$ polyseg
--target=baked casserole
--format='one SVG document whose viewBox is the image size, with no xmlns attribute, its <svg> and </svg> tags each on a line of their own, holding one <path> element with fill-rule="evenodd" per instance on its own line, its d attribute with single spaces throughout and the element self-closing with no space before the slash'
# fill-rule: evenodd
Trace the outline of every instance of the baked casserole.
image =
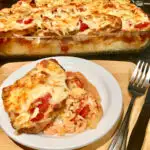
<svg viewBox="0 0 150 150">
<path fill-rule="evenodd" d="M 102 52 L 127 51 L 138 50 L 144 47 L 149 44 L 150 34 L 150 20 L 147 14 L 145 13 L 139 8 L 130 2 L 130 0 L 20 0 L 10 8 L 7 8 L 0 10 L 0 55 L 6 56 L 23 55 L 43 55 L 64 54 L 89 53 Z"/>
</svg>

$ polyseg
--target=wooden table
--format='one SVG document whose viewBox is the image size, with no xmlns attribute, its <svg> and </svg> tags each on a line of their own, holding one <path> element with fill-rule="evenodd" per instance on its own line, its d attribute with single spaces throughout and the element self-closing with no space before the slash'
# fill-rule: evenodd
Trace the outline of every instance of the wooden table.
<svg viewBox="0 0 150 150">
<path fill-rule="evenodd" d="M 121 88 L 123 96 L 124 108 L 123 110 L 124 114 L 125 114 L 131 98 L 128 91 L 128 83 L 131 76 L 131 74 L 135 66 L 133 63 L 127 62 L 105 61 L 97 60 L 94 62 L 102 66 L 110 72 L 111 72 L 118 82 Z M 117 122 L 112 129 L 101 139 L 85 147 L 80 149 L 81 150 L 107 150 L 111 140 L 111 138 L 118 124 Z M 0 150 L 28 150 L 27 148 L 22 146 L 15 143 L 1 130 L 0 131 Z M 143 96 L 138 98 L 135 103 L 134 106 L 131 116 L 131 118 L 129 126 L 129 136 L 131 132 L 137 119 L 140 112 L 145 99 L 145 95 Z M 0 69 L 0 83 L 12 72 L 14 71 L 27 62 L 21 63 L 23 62 L 19 62 L 17 63 L 11 63 L 3 65 Z M 142 150 L 149 150 L 150 148 L 150 121 L 149 124 L 147 128 L 147 133 L 145 137 L 144 144 L 143 142 Z M 119 119 L 118 122 L 120 121 Z"/>
</svg>

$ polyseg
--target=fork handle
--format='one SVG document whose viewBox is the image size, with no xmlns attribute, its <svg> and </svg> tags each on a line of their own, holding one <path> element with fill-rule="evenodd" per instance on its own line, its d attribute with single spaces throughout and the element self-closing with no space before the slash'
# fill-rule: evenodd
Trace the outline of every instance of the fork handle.
<svg viewBox="0 0 150 150">
<path fill-rule="evenodd" d="M 119 128 L 119 129 L 114 136 L 114 137 L 108 149 L 109 150 L 120 150 L 123 142 L 125 140 L 126 142 L 127 138 L 126 130 L 128 130 L 128 127 L 130 116 L 134 102 L 136 98 L 136 96 L 132 96 L 132 98 L 128 107 L 127 113 L 126 114 L 123 120 L 123 122 L 122 122 L 120 127 Z M 125 143 L 124 143 L 125 145 L 127 144 Z"/>
</svg>

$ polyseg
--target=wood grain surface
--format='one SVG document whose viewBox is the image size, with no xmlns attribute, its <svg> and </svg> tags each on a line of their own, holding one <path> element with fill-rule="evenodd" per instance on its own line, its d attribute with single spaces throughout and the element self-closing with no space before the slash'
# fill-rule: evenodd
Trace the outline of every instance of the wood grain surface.
<svg viewBox="0 0 150 150">
<path fill-rule="evenodd" d="M 124 103 L 123 114 L 125 114 L 131 97 L 130 96 L 127 89 L 129 80 L 131 76 L 131 74 L 135 66 L 133 63 L 127 62 L 109 61 L 105 61 L 95 60 L 94 62 L 102 66 L 106 69 L 111 72 L 118 82 L 120 86 L 122 91 L 123 99 Z M 82 150 L 107 150 L 109 143 L 110 145 L 111 138 L 117 126 L 121 120 L 122 119 L 120 119 L 107 135 L 106 135 L 101 139 L 85 147 L 79 149 Z M 0 150 L 29 150 L 30 148 L 25 147 L 16 143 L 12 140 L 0 129 Z M 18 62 L 16 63 L 11 63 L 3 65 L 0 69 L 0 84 L 2 83 L 4 79 L 8 77 L 11 73 L 20 67 L 24 64 L 29 63 L 27 62 Z M 145 95 L 137 99 L 134 105 L 129 126 L 129 136 L 136 121 L 145 99 Z M 143 150 L 149 150 L 150 148 L 150 121 L 147 128 L 147 133 L 145 137 L 144 143 L 142 149 Z"/>
</svg>

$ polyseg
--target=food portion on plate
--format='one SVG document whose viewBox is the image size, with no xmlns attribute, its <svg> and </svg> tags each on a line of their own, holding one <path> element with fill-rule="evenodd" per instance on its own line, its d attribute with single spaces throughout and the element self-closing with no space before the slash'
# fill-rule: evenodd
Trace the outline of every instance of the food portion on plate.
<svg viewBox="0 0 150 150">
<path fill-rule="evenodd" d="M 66 105 L 63 110 L 60 110 L 58 116 L 53 123 L 49 125 L 47 129 L 43 132 L 46 134 L 56 134 L 63 135 L 66 133 L 77 133 L 85 131 L 88 127 L 92 129 L 96 128 L 102 116 L 102 108 L 100 104 L 100 98 L 98 93 L 95 87 L 90 83 L 88 81 L 81 73 L 77 72 L 67 72 L 67 83 L 69 90 L 69 94 L 66 100 Z"/>
<path fill-rule="evenodd" d="M 11 85 L 3 88 L 2 95 L 3 102 L 5 110 L 8 114 L 10 118 L 11 123 L 14 129 L 19 133 L 34 133 L 34 134 L 42 132 L 46 134 L 54 135 L 55 134 L 60 135 L 64 135 L 67 133 L 77 133 L 85 131 L 86 129 L 90 129 L 96 128 L 102 116 L 103 112 L 100 102 L 100 98 L 98 93 L 95 87 L 79 72 L 68 72 L 54 59 L 47 59 L 37 63 L 35 67 L 24 76 Z"/>
<path fill-rule="evenodd" d="M 61 107 L 62 104 L 63 106 L 63 101 L 67 98 L 68 94 L 68 90 L 65 80 L 66 82 L 66 74 L 63 68 L 53 60 L 44 60 L 39 63 L 28 73 L 23 77 L 15 82 L 14 84 L 7 87 L 3 88 L 3 93 L 2 95 L 3 99 L 3 103 L 5 107 L 5 109 L 8 113 L 10 117 L 12 125 L 19 133 L 23 132 L 32 133 L 37 133 L 41 131 L 47 126 L 51 119 L 53 119 L 53 113 L 57 107 Z"/>
<path fill-rule="evenodd" d="M 34 149 L 57 150 L 76 149 L 90 144 L 97 140 L 102 138 L 107 135 L 118 121 L 122 113 L 123 105 L 122 93 L 118 82 L 113 75 L 102 66 L 87 60 L 75 57 L 58 56 L 60 57 L 54 57 L 42 59 L 28 63 L 19 68 L 4 80 L 0 87 L 0 126 L 8 136 L 18 143 Z M 15 123 L 15 121 L 22 113 L 29 114 L 27 117 L 21 117 Z M 57 87 L 61 87 L 59 91 L 55 90 L 57 84 Z M 21 122 L 27 119 L 27 124 Z M 29 96 L 29 99 L 24 99 L 22 98 Z M 54 89 L 57 93 L 51 93 Z M 51 89 L 47 91 L 46 87 Z M 63 96 L 59 96 L 61 92 Z M 20 134 L 13 134 L 17 132 Z M 27 125 L 29 122 L 30 126 Z M 37 91 L 33 89 L 38 89 Z M 58 96 L 56 101 L 56 96 Z"/>
<path fill-rule="evenodd" d="M 125 50 L 137 50 L 145 46 L 149 41 L 149 34 L 144 32 L 150 32 L 150 20 L 147 14 L 145 13 L 139 8 L 130 2 L 130 0 L 56 0 L 28 0 L 24 1 L 20 0 L 10 8 L 7 8 L 0 10 L 0 36 L 5 38 L 0 38 L 0 55 L 44 55 L 69 53 L 108 52 L 118 51 Z"/>
</svg>

